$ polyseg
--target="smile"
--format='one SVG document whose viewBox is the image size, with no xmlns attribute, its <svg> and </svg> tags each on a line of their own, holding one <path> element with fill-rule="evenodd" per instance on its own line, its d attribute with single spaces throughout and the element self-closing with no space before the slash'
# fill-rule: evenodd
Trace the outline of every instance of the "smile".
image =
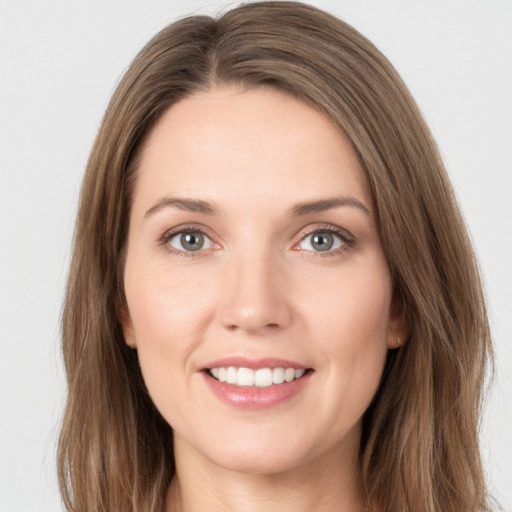
<svg viewBox="0 0 512 512">
<path fill-rule="evenodd" d="M 252 358 L 241 356 L 233 356 L 208 362 L 199 369 L 207 388 L 222 402 L 234 408 L 253 411 L 271 408 L 287 402 L 294 403 L 293 399 L 306 387 L 315 373 L 315 369 L 299 362 L 272 357 Z"/>
<path fill-rule="evenodd" d="M 244 367 L 231 367 L 215 367 L 208 370 L 209 374 L 221 383 L 225 383 L 240 387 L 257 387 L 262 388 L 285 383 L 289 383 L 302 377 L 306 373 L 305 369 L 286 368 L 282 367 L 272 368 L 262 368 L 255 370 Z"/>
</svg>

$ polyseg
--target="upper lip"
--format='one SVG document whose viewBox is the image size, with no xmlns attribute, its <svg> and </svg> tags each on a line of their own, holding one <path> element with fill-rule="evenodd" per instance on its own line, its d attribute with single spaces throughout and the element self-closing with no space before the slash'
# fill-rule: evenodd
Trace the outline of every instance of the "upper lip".
<svg viewBox="0 0 512 512">
<path fill-rule="evenodd" d="M 228 357 L 212 361 L 205 364 L 199 369 L 203 370 L 220 367 L 224 367 L 249 368 L 255 370 L 265 368 L 283 368 L 306 369 L 311 368 L 305 365 L 293 361 L 277 358 L 270 357 L 258 358 L 252 358 L 240 356 L 241 357 Z"/>
</svg>

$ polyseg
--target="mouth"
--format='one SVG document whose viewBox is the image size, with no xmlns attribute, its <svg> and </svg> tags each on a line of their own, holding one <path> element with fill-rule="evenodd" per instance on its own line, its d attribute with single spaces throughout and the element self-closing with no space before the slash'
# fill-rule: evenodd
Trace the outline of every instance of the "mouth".
<svg viewBox="0 0 512 512">
<path fill-rule="evenodd" d="M 313 371 L 309 368 L 279 367 L 270 368 L 270 367 L 254 369 L 245 367 L 225 366 L 215 366 L 217 367 L 208 368 L 204 370 L 208 376 L 222 383 L 230 384 L 236 387 L 251 388 L 265 388 L 279 386 L 301 379 Z"/>
<path fill-rule="evenodd" d="M 253 411 L 267 409 L 286 403 L 296 403 L 295 398 L 303 395 L 302 391 L 307 387 L 315 370 L 300 363 L 289 360 L 271 357 L 255 358 L 240 356 L 234 356 L 211 361 L 200 369 L 208 389 L 222 402 L 237 409 Z"/>
</svg>

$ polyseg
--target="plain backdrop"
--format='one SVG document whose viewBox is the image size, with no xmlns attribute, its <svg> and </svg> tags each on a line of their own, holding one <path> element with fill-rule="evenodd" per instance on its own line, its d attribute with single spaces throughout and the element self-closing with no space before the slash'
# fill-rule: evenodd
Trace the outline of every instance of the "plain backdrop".
<svg viewBox="0 0 512 512">
<path fill-rule="evenodd" d="M 236 3 L 197 0 L 137 1 L 44 1 L 0 0 L 0 512 L 61 511 L 56 481 L 54 459 L 57 430 L 65 393 L 64 377 L 59 350 L 59 321 L 79 187 L 87 156 L 111 92 L 130 61 L 149 38 L 170 21 L 190 12 L 213 14 Z M 440 146 L 479 255 L 486 286 L 497 353 L 497 376 L 482 425 L 483 454 L 491 485 L 506 511 L 512 510 L 512 337 L 512 175 L 512 0 L 440 0 L 436 1 L 394 0 L 314 0 L 310 2 L 345 19 L 373 41 L 397 67 L 416 98 Z"/>
</svg>

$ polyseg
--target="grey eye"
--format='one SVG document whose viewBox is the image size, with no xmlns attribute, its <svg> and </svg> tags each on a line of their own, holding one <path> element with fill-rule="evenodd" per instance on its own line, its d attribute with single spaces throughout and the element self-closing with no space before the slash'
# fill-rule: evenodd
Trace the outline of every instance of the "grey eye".
<svg viewBox="0 0 512 512">
<path fill-rule="evenodd" d="M 311 246 L 315 249 L 319 251 L 325 251 L 331 249 L 334 243 L 334 236 L 330 233 L 317 233 L 312 236 L 311 242 Z"/>
<path fill-rule="evenodd" d="M 333 233 L 324 231 L 318 231 L 310 234 L 305 237 L 304 238 L 299 245 L 300 249 L 319 252 L 323 252 L 338 248 L 345 244 L 341 237 Z"/>
<path fill-rule="evenodd" d="M 179 233 L 174 236 L 169 240 L 169 244 L 174 248 L 181 251 L 188 252 L 195 252 L 204 249 L 210 248 L 213 242 L 205 235 L 199 232 L 187 232 L 185 233 Z"/>
<path fill-rule="evenodd" d="M 204 236 L 200 233 L 185 233 L 181 235 L 180 240 L 182 247 L 186 250 L 192 251 L 196 251 L 202 248 L 204 244 Z"/>
</svg>

